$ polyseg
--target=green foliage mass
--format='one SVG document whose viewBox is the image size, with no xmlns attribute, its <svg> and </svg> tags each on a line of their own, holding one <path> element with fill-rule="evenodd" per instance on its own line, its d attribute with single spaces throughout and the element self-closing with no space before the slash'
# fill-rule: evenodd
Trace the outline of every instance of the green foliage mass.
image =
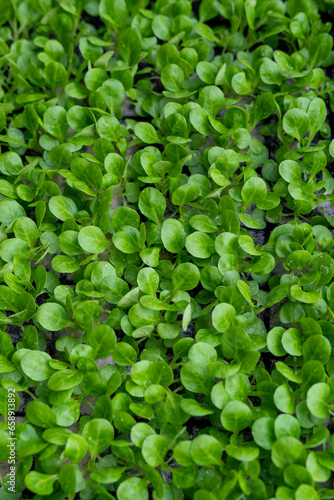
<svg viewBox="0 0 334 500">
<path fill-rule="evenodd" d="M 153 0 L 0 0 L 0 416 L 0 459 L 9 461 L 8 439 L 14 431 L 17 455 L 15 492 L 10 491 L 10 475 L 2 477 L 0 499 L 117 500 L 308 500 L 333 499 L 334 443 L 332 436 L 334 408 L 334 220 L 325 209 L 334 205 L 332 120 L 334 109 L 334 83 L 330 76 L 334 61 L 330 16 L 333 0 Z M 7 406 L 9 389 L 16 409 L 26 403 L 24 421 L 18 421 L 14 429 Z M 19 341 L 12 343 L 15 328 L 21 332 Z M 266 240 L 259 246 L 258 233 Z"/>
</svg>

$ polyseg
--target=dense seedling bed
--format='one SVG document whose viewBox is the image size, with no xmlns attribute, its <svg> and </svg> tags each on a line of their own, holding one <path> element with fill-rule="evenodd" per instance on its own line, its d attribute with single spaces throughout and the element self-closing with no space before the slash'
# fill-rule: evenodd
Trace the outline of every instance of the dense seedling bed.
<svg viewBox="0 0 334 500">
<path fill-rule="evenodd" d="M 123 500 L 308 500 L 333 499 L 334 446 L 332 420 L 334 409 L 334 317 L 333 164 L 334 84 L 330 76 L 334 61 L 331 15 L 332 1 L 300 0 L 180 0 L 0 0 L 0 458 L 2 462 L 0 500 L 42 499 Z"/>
</svg>

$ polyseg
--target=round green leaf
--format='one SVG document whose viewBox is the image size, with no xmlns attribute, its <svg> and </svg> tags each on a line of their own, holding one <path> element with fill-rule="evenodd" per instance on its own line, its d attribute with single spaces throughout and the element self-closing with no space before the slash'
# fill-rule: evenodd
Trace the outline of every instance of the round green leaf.
<svg viewBox="0 0 334 500">
<path fill-rule="evenodd" d="M 61 305 L 54 303 L 45 303 L 40 306 L 37 312 L 36 316 L 38 321 L 42 327 L 46 330 L 54 331 L 58 331 L 63 329 L 72 325 L 72 324 L 65 310 Z"/>
<path fill-rule="evenodd" d="M 304 465 L 306 457 L 306 451 L 303 445 L 300 441 L 295 438 L 290 436 L 286 436 L 278 439 L 272 446 L 272 460 L 277 467 L 283 469 L 288 466 L 295 463 L 295 464 Z"/>
<path fill-rule="evenodd" d="M 147 484 L 146 480 L 138 478 L 133 477 L 125 480 L 118 486 L 117 492 L 117 496 L 119 500 L 127 500 L 130 498 L 138 500 L 149 500 L 149 494 L 147 488 Z"/>
<path fill-rule="evenodd" d="M 49 365 L 50 355 L 44 352 L 38 351 L 30 351 L 25 354 L 21 359 L 21 367 L 23 371 L 27 376 L 36 381 L 41 381 L 46 380 L 52 375 L 53 371 Z"/>
<path fill-rule="evenodd" d="M 301 333 L 298 329 L 294 328 L 289 328 L 288 330 L 284 331 L 281 337 L 281 342 L 284 349 L 287 353 L 293 356 L 302 356 L 301 344 L 303 337 Z"/>
<path fill-rule="evenodd" d="M 233 458 L 240 461 L 245 462 L 250 462 L 254 460 L 258 457 L 259 453 L 259 448 L 258 448 L 254 446 L 240 446 L 232 444 L 228 444 L 225 449 L 226 453 Z"/>
<path fill-rule="evenodd" d="M 27 404 L 26 410 L 26 416 L 29 421 L 34 425 L 44 428 L 54 427 L 57 423 L 57 418 L 53 410 L 46 404 L 42 402 L 38 401 L 32 401 Z"/>
<path fill-rule="evenodd" d="M 143 123 L 137 123 L 134 128 L 134 132 L 137 137 L 143 142 L 147 144 L 159 144 L 161 141 L 154 127 L 149 123 L 141 122 Z"/>
<path fill-rule="evenodd" d="M 252 344 L 250 338 L 246 332 L 244 328 L 237 326 L 231 326 L 223 333 L 222 344 L 222 348 L 224 356 L 228 359 L 233 359 L 237 360 L 241 357 L 245 355 L 251 350 Z"/>
<path fill-rule="evenodd" d="M 62 370 L 55 373 L 51 376 L 48 382 L 48 386 L 51 390 L 56 391 L 62 391 L 66 390 L 71 389 L 80 383 L 83 377 L 83 372 L 76 370 L 68 369 L 66 370 Z"/>
<path fill-rule="evenodd" d="M 277 438 L 285 437 L 286 436 L 290 436 L 294 437 L 298 440 L 300 438 L 301 428 L 299 423 L 297 419 L 291 415 L 281 414 L 276 418 L 274 427 L 275 429 L 275 434 Z"/>
<path fill-rule="evenodd" d="M 292 392 L 287 384 L 283 384 L 276 389 L 274 393 L 274 401 L 277 408 L 281 411 L 285 413 L 293 414 L 295 410 L 295 403 Z"/>
<path fill-rule="evenodd" d="M 215 329 L 220 332 L 224 332 L 231 324 L 236 314 L 235 308 L 231 305 L 227 303 L 223 303 L 217 305 L 214 309 L 212 315 L 212 323 Z"/>
<path fill-rule="evenodd" d="M 252 177 L 246 181 L 241 191 L 241 195 L 244 202 L 246 206 L 256 203 L 260 201 L 264 200 L 267 194 L 267 188 L 264 180 L 257 177 Z"/>
<path fill-rule="evenodd" d="M 82 434 L 88 444 L 88 449 L 93 459 L 100 453 L 108 448 L 112 442 L 114 438 L 114 428 L 108 420 L 100 418 L 94 418 L 87 422 L 83 429 Z"/>
<path fill-rule="evenodd" d="M 226 404 L 223 410 L 221 416 L 221 420 L 223 427 L 227 430 L 237 434 L 242 430 L 249 426 L 252 420 L 252 413 L 249 407 L 244 403 L 240 401 L 231 401 Z"/>
<path fill-rule="evenodd" d="M 198 258 L 204 259 L 209 257 L 215 252 L 215 248 L 213 239 L 205 233 L 199 232 L 194 232 L 186 238 L 186 242 L 185 244 L 187 249 L 190 254 Z"/>
<path fill-rule="evenodd" d="M 161 76 L 161 80 L 166 90 L 168 90 L 172 92 L 176 92 L 182 89 L 184 80 L 184 74 L 182 70 L 178 65 L 174 64 L 168 64 L 162 69 Z"/>
<path fill-rule="evenodd" d="M 45 474 L 35 471 L 31 471 L 25 478 L 25 484 L 28 489 L 34 493 L 38 495 L 45 496 L 50 496 L 53 492 L 53 485 L 57 478 L 57 474 Z"/>
<path fill-rule="evenodd" d="M 252 430 L 252 434 L 254 439 L 257 444 L 266 450 L 271 450 L 272 446 L 276 439 L 275 435 L 274 426 L 275 420 L 270 417 L 262 417 L 257 420 L 253 423 Z"/>
<path fill-rule="evenodd" d="M 310 388 L 307 393 L 307 406 L 310 411 L 315 417 L 320 418 L 327 418 L 329 414 L 328 409 L 328 404 L 326 400 L 329 396 L 331 391 L 329 385 L 325 383 L 317 383 Z"/>
<path fill-rule="evenodd" d="M 128 344 L 124 342 L 120 342 L 116 344 L 115 348 L 112 353 L 112 356 L 114 360 L 118 365 L 123 366 L 130 366 L 134 365 L 137 360 L 137 354 L 133 347 Z"/>
<path fill-rule="evenodd" d="M 164 197 L 157 189 L 149 187 L 144 189 L 141 193 L 139 197 L 139 208 L 143 215 L 154 222 L 161 228 L 162 221 L 166 207 L 166 201 Z"/>
<path fill-rule="evenodd" d="M 142 453 L 145 460 L 150 466 L 156 467 L 163 463 L 164 457 L 168 449 L 168 443 L 165 438 L 159 435 L 153 434 L 145 438 L 142 444 Z"/>
<path fill-rule="evenodd" d="M 183 290 L 185 291 L 194 289 L 198 285 L 200 278 L 200 273 L 198 269 L 194 264 L 190 263 L 182 263 L 175 268 L 172 275 L 172 280 L 174 287 L 174 289 Z"/>
<path fill-rule="evenodd" d="M 291 160 L 285 160 L 280 163 L 279 168 L 279 172 L 282 178 L 289 183 L 301 180 L 301 168 L 299 164 L 295 161 Z"/>
<path fill-rule="evenodd" d="M 26 213 L 22 206 L 16 201 L 11 199 L 3 198 L 0 201 L 0 222 L 6 226 L 8 226 L 17 219 L 21 217 L 25 217 Z"/>
<path fill-rule="evenodd" d="M 220 465 L 221 463 L 223 448 L 221 444 L 217 439 L 212 436 L 205 434 L 201 434 L 191 441 L 190 452 L 192 460 L 198 465 L 207 466 L 216 465 Z"/>
<path fill-rule="evenodd" d="M 95 226 L 87 226 L 80 229 L 78 239 L 80 245 L 85 252 L 95 254 L 102 253 L 107 247 L 109 243 L 104 234 L 100 228 Z"/>
<path fill-rule="evenodd" d="M 65 86 L 67 81 L 67 73 L 64 67 L 61 63 L 57 62 L 50 62 L 45 69 L 45 78 L 47 83 L 55 89 L 60 88 Z"/>
<path fill-rule="evenodd" d="M 306 341 L 303 345 L 302 350 L 303 356 L 305 361 L 316 360 L 320 361 L 324 366 L 329 361 L 331 354 L 331 346 L 329 340 L 325 336 L 321 335 L 311 335 Z"/>
<path fill-rule="evenodd" d="M 309 119 L 307 114 L 303 110 L 296 108 L 288 110 L 285 114 L 283 118 L 283 128 L 286 133 L 301 142 L 301 141 L 308 129 L 309 123 Z"/>
<path fill-rule="evenodd" d="M 172 219 L 167 219 L 163 224 L 161 231 L 161 238 L 164 245 L 167 250 L 172 253 L 179 253 L 184 247 L 186 239 L 186 234 L 184 230 L 183 225 L 178 220 Z"/>
</svg>

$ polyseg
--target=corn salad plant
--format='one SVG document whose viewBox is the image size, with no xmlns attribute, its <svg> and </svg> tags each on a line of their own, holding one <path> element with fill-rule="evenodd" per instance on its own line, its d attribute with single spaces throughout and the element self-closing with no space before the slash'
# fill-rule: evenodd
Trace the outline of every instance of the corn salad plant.
<svg viewBox="0 0 334 500">
<path fill-rule="evenodd" d="M 1 0 L 0 17 L 0 420 L 1 500 L 75 500 L 242 500 L 333 500 L 334 443 L 333 432 L 334 398 L 334 195 L 332 127 L 334 123 L 332 0 Z M 7 442 L 15 434 L 15 459 Z M 13 401 L 17 413 L 14 426 L 9 401 Z M 13 487 L 10 463 L 16 474 Z"/>
</svg>

